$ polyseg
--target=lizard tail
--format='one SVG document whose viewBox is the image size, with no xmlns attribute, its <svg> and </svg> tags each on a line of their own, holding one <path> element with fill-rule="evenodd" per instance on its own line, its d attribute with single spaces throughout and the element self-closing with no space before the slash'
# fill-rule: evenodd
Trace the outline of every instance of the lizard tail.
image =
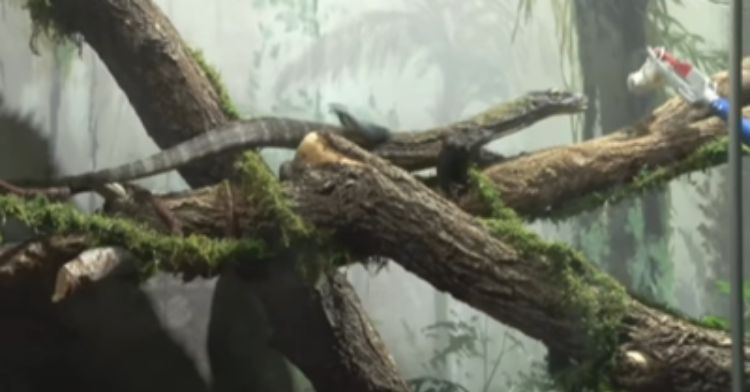
<svg viewBox="0 0 750 392">
<path fill-rule="evenodd" d="M 43 180 L 23 181 L 13 181 L 17 185 L 29 187 L 67 187 L 76 192 L 88 191 L 99 185 L 115 182 L 124 182 L 165 173 L 184 165 L 219 153 L 229 153 L 255 147 L 286 147 L 293 146 L 300 141 L 309 130 L 304 125 L 283 123 L 284 119 L 254 119 L 235 122 L 215 131 L 211 131 L 139 160 L 113 167 L 85 173 Z"/>
</svg>

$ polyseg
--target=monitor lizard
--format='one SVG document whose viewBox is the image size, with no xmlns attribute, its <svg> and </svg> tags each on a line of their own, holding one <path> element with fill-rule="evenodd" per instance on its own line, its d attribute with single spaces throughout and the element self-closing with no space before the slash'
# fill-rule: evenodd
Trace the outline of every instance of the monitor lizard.
<svg viewBox="0 0 750 392">
<path fill-rule="evenodd" d="M 551 115 L 578 112 L 585 108 L 585 98 L 581 95 L 553 90 L 531 92 L 517 99 L 501 104 L 463 121 L 428 130 L 391 133 L 389 129 L 376 124 L 363 122 L 350 115 L 342 105 L 334 104 L 330 108 L 338 118 L 341 126 L 309 121 L 275 117 L 263 117 L 233 122 L 214 130 L 207 132 L 148 157 L 118 166 L 85 173 L 37 181 L 14 181 L 14 184 L 27 187 L 66 187 L 73 193 L 88 191 L 102 184 L 124 182 L 170 171 L 183 165 L 216 154 L 258 147 L 296 148 L 309 132 L 329 132 L 338 134 L 407 170 L 415 170 L 435 166 L 449 136 L 455 140 L 460 140 L 463 134 L 474 145 L 485 144 L 494 139 L 504 137 Z"/>
<path fill-rule="evenodd" d="M 417 130 L 394 133 L 391 139 L 386 143 L 381 144 L 372 149 L 373 153 L 407 170 L 421 170 L 435 166 L 448 140 L 471 140 L 472 144 L 482 146 L 496 139 L 509 136 L 539 121 L 554 115 L 578 113 L 586 109 L 587 103 L 585 96 L 578 94 L 551 89 L 547 90 L 529 92 L 517 98 L 497 105 L 461 121 L 428 130 Z M 481 151 L 482 154 L 495 155 L 492 153 Z"/>
</svg>

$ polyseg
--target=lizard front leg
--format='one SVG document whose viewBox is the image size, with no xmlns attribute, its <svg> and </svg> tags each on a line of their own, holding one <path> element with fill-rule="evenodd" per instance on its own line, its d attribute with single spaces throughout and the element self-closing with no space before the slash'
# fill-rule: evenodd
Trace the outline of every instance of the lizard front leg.
<svg viewBox="0 0 750 392">
<path fill-rule="evenodd" d="M 490 139 L 492 131 L 478 127 L 471 126 L 460 132 L 456 132 L 445 139 L 437 159 L 436 167 L 439 187 L 448 197 L 454 197 L 463 192 L 468 185 L 469 179 L 468 171 L 471 166 L 475 164 L 483 167 L 503 161 L 505 157 L 482 148 Z"/>
<path fill-rule="evenodd" d="M 439 154 L 436 167 L 437 173 L 438 184 L 442 192 L 449 196 L 454 196 L 462 190 L 468 182 L 468 171 L 471 158 L 470 147 L 461 137 L 449 137 L 443 144 Z"/>
</svg>

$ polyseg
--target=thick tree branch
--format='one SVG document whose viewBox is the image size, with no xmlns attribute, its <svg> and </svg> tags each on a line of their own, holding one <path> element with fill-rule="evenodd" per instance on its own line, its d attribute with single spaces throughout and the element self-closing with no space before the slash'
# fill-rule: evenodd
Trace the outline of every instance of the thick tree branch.
<svg viewBox="0 0 750 392">
<path fill-rule="evenodd" d="M 658 185 L 687 172 L 702 169 L 725 162 L 726 154 L 721 153 L 721 143 L 708 150 L 702 148 L 708 143 L 726 135 L 726 126 L 721 119 L 710 116 L 707 110 L 690 106 L 679 98 L 673 98 L 659 107 L 647 118 L 636 124 L 604 137 L 597 138 L 574 145 L 555 147 L 524 155 L 484 169 L 483 173 L 491 179 L 501 194 L 504 203 L 526 217 L 531 218 L 575 213 L 623 196 L 612 192 L 618 188 L 630 188 L 636 192 Z M 477 192 L 469 192 L 458 203 L 466 210 L 477 215 L 485 215 L 490 211 Z M 743 60 L 743 103 L 747 104 L 750 94 L 750 57 Z M 725 71 L 713 76 L 720 94 L 726 96 L 729 78 Z M 743 109 L 744 116 L 750 116 L 750 106 Z M 591 197 L 601 191 L 603 196 Z"/>
</svg>

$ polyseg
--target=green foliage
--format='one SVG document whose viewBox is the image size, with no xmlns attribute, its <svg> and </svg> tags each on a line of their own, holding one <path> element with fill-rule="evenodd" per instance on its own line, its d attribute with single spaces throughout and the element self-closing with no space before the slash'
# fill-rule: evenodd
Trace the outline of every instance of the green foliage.
<svg viewBox="0 0 750 392">
<path fill-rule="evenodd" d="M 713 315 L 709 315 L 704 317 L 701 321 L 705 326 L 723 330 L 729 330 L 729 321 L 721 317 Z M 721 295 L 725 301 L 729 298 L 731 289 L 729 281 L 720 280 L 715 283 L 715 291 Z M 743 291 L 742 295 L 744 300 L 744 306 L 747 308 L 750 303 L 750 279 L 745 279 L 743 282 Z M 744 318 L 745 322 L 745 336 L 750 335 L 750 314 L 746 313 Z"/>
<path fill-rule="evenodd" d="M 719 330 L 729 331 L 729 322 L 725 319 L 719 317 L 713 316 L 705 316 L 701 321 L 703 325 L 704 325 L 708 328 Z"/>
<path fill-rule="evenodd" d="M 263 221 L 273 222 L 273 227 L 269 227 L 264 236 L 271 252 L 278 253 L 291 249 L 314 256 L 306 259 L 306 263 L 296 265 L 303 276 L 310 282 L 314 282 L 324 273 L 331 269 L 344 265 L 350 264 L 354 259 L 343 246 L 337 242 L 333 233 L 316 229 L 294 212 L 279 182 L 265 167 L 265 163 L 259 155 L 247 152 L 237 164 L 240 184 L 244 196 L 248 198 L 249 204 L 264 212 Z"/>
<path fill-rule="evenodd" d="M 240 183 L 244 194 L 249 200 L 249 204 L 261 210 L 266 211 L 277 224 L 280 230 L 281 242 L 284 246 L 288 246 L 296 240 L 309 238 L 313 233 L 313 229 L 298 215 L 292 210 L 284 195 L 281 185 L 272 174 L 267 170 L 261 157 L 256 154 L 244 154 L 243 158 L 237 163 L 237 168 L 240 173 Z"/>
<path fill-rule="evenodd" d="M 586 345 L 589 361 L 585 361 L 570 372 L 564 384 L 569 385 L 582 383 L 586 385 L 598 385 L 601 381 L 598 375 L 607 374 L 600 368 L 608 366 L 608 361 L 618 342 L 618 331 L 627 306 L 628 297 L 623 287 L 611 278 L 594 267 L 578 252 L 564 244 L 545 242 L 537 235 L 526 230 L 523 226 L 523 222 L 513 210 L 504 206 L 491 181 L 476 171 L 471 171 L 472 183 L 484 200 L 492 209 L 491 219 L 483 220 L 483 224 L 495 235 L 515 248 L 524 257 L 532 257 L 548 265 L 550 273 L 556 275 L 548 281 L 558 283 L 564 295 L 561 312 L 579 315 L 586 330 L 588 338 Z"/>
<path fill-rule="evenodd" d="M 32 35 L 30 41 L 31 48 L 34 53 L 38 53 L 36 44 L 39 38 L 44 37 L 48 39 L 55 44 L 70 43 L 73 37 L 73 32 L 61 23 L 59 21 L 55 14 L 52 0 L 25 0 L 23 7 L 28 11 L 32 21 Z M 76 39 L 77 47 L 81 44 Z"/>
<path fill-rule="evenodd" d="M 68 205 L 50 202 L 42 198 L 23 200 L 11 195 L 0 197 L 0 221 L 4 221 L 9 217 L 14 217 L 22 223 L 38 232 L 61 234 L 85 234 L 90 240 L 90 246 L 118 245 L 123 246 L 140 260 L 139 271 L 146 277 L 157 270 L 168 271 L 182 270 L 197 271 L 202 274 L 213 274 L 227 261 L 251 259 L 256 260 L 268 257 L 267 247 L 263 242 L 249 239 L 240 241 L 213 239 L 200 235 L 192 235 L 185 237 L 178 237 L 161 234 L 141 224 L 124 219 L 107 217 L 97 214 L 87 215 Z"/>
<path fill-rule="evenodd" d="M 204 58 L 202 50 L 188 47 L 187 50 L 197 63 L 205 74 L 215 91 L 219 97 L 220 103 L 223 111 L 231 120 L 235 120 L 241 118 L 229 95 L 221 80 L 220 74 L 213 65 L 209 64 Z"/>
<path fill-rule="evenodd" d="M 189 275 L 213 275 L 227 262 L 246 260 L 257 262 L 269 261 L 276 255 L 289 250 L 309 250 L 310 254 L 316 255 L 312 262 L 300 267 L 304 275 L 314 281 L 325 270 L 351 262 L 351 257 L 326 234 L 315 231 L 293 212 L 282 192 L 281 186 L 265 168 L 258 154 L 248 153 L 238 167 L 242 188 L 253 205 L 266 213 L 272 231 L 279 234 L 261 239 L 245 239 L 239 240 L 217 239 L 195 234 L 183 237 L 162 234 L 138 222 L 95 214 L 85 214 L 68 205 L 50 202 L 41 197 L 25 201 L 15 196 L 0 196 L 0 222 L 11 216 L 35 231 L 62 235 L 75 234 L 85 234 L 91 246 L 120 245 L 135 255 L 139 263 L 138 268 L 144 278 L 156 271 L 174 272 L 182 271 Z"/>
</svg>

